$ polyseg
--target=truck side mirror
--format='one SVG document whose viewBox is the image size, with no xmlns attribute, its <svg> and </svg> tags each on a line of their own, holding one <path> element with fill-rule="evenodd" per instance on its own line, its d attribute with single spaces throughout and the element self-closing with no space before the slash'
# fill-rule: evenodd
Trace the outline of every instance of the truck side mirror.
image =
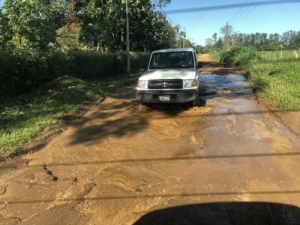
<svg viewBox="0 0 300 225">
<path fill-rule="evenodd" d="M 198 64 L 197 68 L 202 68 L 202 62 L 198 62 Z"/>
</svg>

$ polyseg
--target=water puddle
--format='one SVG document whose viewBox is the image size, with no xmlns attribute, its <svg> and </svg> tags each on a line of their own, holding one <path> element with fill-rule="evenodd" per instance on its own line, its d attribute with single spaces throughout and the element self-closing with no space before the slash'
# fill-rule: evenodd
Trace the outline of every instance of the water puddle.
<svg viewBox="0 0 300 225">
<path fill-rule="evenodd" d="M 199 79 L 201 84 L 200 88 L 201 92 L 201 94 L 205 99 L 209 99 L 219 97 L 228 97 L 232 98 L 241 97 L 245 96 L 246 98 L 249 95 L 253 94 L 253 92 L 247 80 L 243 75 L 223 74 L 201 74 Z"/>
</svg>

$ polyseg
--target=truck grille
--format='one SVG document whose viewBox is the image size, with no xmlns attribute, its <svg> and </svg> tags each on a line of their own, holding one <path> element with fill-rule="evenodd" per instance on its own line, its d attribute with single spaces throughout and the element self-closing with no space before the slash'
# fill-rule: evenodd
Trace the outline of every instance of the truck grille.
<svg viewBox="0 0 300 225">
<path fill-rule="evenodd" d="M 165 80 L 149 80 L 148 83 L 148 89 L 182 89 L 183 87 L 183 83 L 181 79 L 175 79 L 169 80 L 163 79 Z"/>
</svg>

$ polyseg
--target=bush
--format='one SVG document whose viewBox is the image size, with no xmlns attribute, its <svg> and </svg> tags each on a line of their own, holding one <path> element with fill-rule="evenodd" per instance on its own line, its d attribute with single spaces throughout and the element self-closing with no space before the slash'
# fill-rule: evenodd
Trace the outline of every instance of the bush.
<svg viewBox="0 0 300 225">
<path fill-rule="evenodd" d="M 47 62 L 49 70 L 49 72 L 51 76 L 51 80 L 53 80 L 59 77 L 65 76 L 66 75 L 70 73 L 71 65 L 72 67 L 73 56 L 68 53 L 66 53 L 59 51 L 49 51 L 47 57 Z"/>
<path fill-rule="evenodd" d="M 235 66 L 246 65 L 250 63 L 251 61 L 252 60 L 256 58 L 256 52 L 254 48 L 252 47 L 247 47 L 238 46 L 234 47 L 228 51 L 222 51 L 220 55 L 220 61 L 224 63 L 229 66 Z"/>
<path fill-rule="evenodd" d="M 13 95 L 18 95 L 32 90 L 40 86 L 45 83 L 66 75 L 70 75 L 77 78 L 93 80 L 125 73 L 127 72 L 127 57 L 126 52 L 106 53 L 91 51 L 72 51 L 65 53 L 57 51 L 42 52 L 25 50 L 5 51 L 4 50 L 0 52 L 0 96 Z M 145 67 L 148 62 L 150 55 L 149 53 L 135 53 L 131 52 L 131 70 L 134 71 Z"/>
<path fill-rule="evenodd" d="M 97 52 L 93 51 L 74 51 L 69 53 L 72 60 L 72 65 L 69 73 L 78 78 L 85 79 L 97 79 L 105 77 L 119 74 L 123 74 L 127 72 L 127 56 L 126 52 L 106 53 Z M 145 67 L 149 60 L 150 54 L 148 53 L 138 53 L 130 52 L 130 58 L 131 70 L 134 71 Z"/>
<path fill-rule="evenodd" d="M 38 52 L 34 52 L 22 51 L 0 51 L 0 95 L 9 95 L 13 94 L 16 95 L 22 93 L 27 92 L 37 87 L 42 83 L 50 80 L 50 72 L 48 67 L 47 58 Z"/>
</svg>

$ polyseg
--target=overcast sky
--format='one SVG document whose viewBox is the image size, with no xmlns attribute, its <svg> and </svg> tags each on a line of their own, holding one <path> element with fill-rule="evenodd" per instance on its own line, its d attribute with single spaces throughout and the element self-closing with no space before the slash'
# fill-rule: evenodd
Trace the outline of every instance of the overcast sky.
<svg viewBox="0 0 300 225">
<path fill-rule="evenodd" d="M 169 21 L 172 25 L 179 24 L 185 29 L 188 35 L 196 44 L 205 45 L 205 40 L 212 37 L 215 32 L 220 36 L 220 28 L 226 24 L 226 22 L 233 26 L 234 31 L 241 33 L 254 33 L 258 32 L 263 33 L 277 33 L 281 34 L 289 30 L 300 31 L 300 1 L 292 3 L 287 3 L 288 0 L 279 2 L 286 2 L 282 4 L 262 5 L 265 3 L 270 3 L 270 0 L 171 0 L 171 2 L 167 7 L 163 8 L 163 12 L 165 12 Z M 172 14 L 172 10 L 188 9 L 192 8 L 196 9 L 214 6 L 230 5 L 231 4 L 238 4 L 246 6 L 226 9 L 180 13 Z M 156 0 L 153 1 L 154 4 Z"/>
</svg>

